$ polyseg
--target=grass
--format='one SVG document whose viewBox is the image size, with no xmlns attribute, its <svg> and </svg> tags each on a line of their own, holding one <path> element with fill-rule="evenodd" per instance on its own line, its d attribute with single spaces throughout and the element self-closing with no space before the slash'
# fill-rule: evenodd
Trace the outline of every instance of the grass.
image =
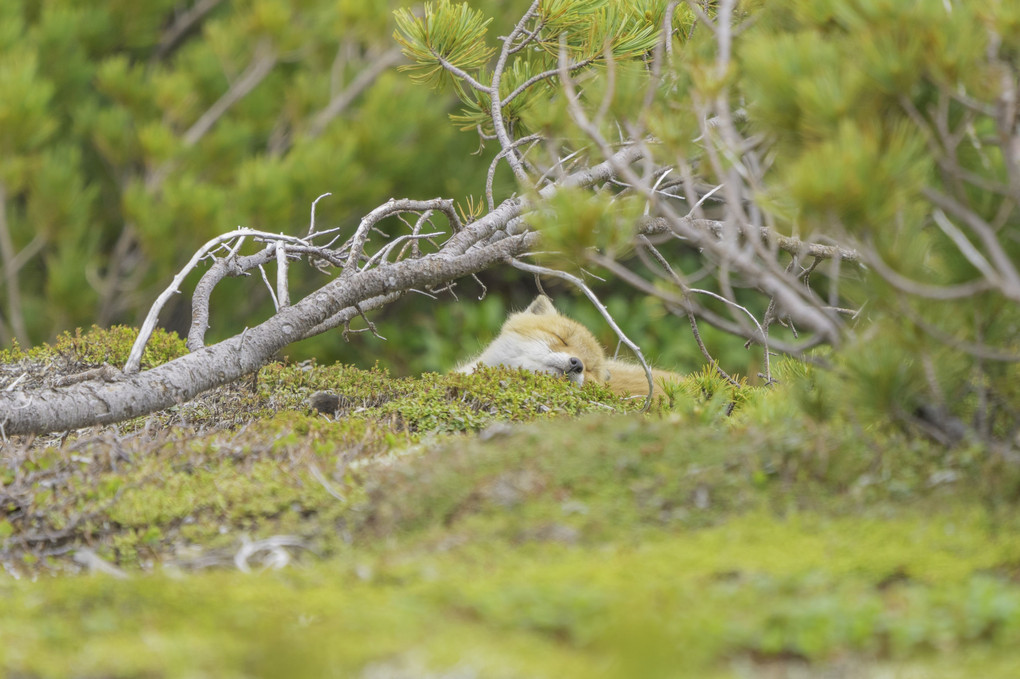
<svg viewBox="0 0 1020 679">
<path fill-rule="evenodd" d="M 978 443 L 944 448 L 899 427 L 803 414 L 804 386 L 795 367 L 777 366 L 784 385 L 770 390 L 728 387 L 707 373 L 692 376 L 648 415 L 593 385 L 580 391 L 550 377 L 506 371 L 394 380 L 380 370 L 283 363 L 266 367 L 256 379 L 211 393 L 193 403 L 113 428 L 78 432 L 65 440 L 11 441 L 0 458 L 0 559 L 7 574 L 0 577 L 0 674 L 22 677 L 574 677 L 741 677 L 822 676 L 1015 677 L 1020 666 L 1020 469 Z M 66 365 L 83 370 L 105 355 L 100 332 L 62 350 Z M 322 388 L 336 395 L 336 413 L 315 413 L 307 398 Z M 42 348 L 7 360 L 49 361 Z"/>
</svg>

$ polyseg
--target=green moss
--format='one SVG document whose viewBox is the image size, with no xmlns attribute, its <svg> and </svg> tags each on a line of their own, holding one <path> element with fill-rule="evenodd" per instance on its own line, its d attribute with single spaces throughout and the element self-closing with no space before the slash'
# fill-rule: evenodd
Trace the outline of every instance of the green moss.
<svg viewBox="0 0 1020 679">
<path fill-rule="evenodd" d="M 30 498 L 14 507 L 9 529 L 13 538 L 0 553 L 0 557 L 24 570 L 23 553 L 48 554 L 54 541 L 62 545 L 58 567 L 70 567 L 70 555 L 77 544 L 108 550 L 119 565 L 130 566 L 171 558 L 194 542 L 214 544 L 216 550 L 242 535 L 256 537 L 283 532 L 297 535 L 324 553 L 335 551 L 341 542 L 335 527 L 347 509 L 346 499 L 364 497 L 360 465 L 450 433 L 480 429 L 498 421 L 522 421 L 595 411 L 635 408 L 594 385 L 579 391 L 563 380 L 517 371 L 486 371 L 473 376 L 427 374 L 417 379 L 392 379 L 381 369 L 364 371 L 344 366 L 319 367 L 310 362 L 296 365 L 274 364 L 266 367 L 257 378 L 218 389 L 168 411 L 120 425 L 117 435 L 94 437 L 95 432 L 82 432 L 58 447 L 36 449 L 27 459 L 12 458 L 2 466 L 18 498 Z M 62 351 L 74 352 L 75 361 L 109 359 L 107 343 L 85 350 L 86 339 L 69 336 L 58 343 Z M 326 387 L 338 395 L 339 411 L 329 416 L 308 410 L 308 395 Z M 119 337 L 128 347 L 130 334 L 113 332 L 99 338 Z M 51 561 L 36 561 L 37 568 L 51 568 Z M 155 440 L 144 432 L 160 432 Z"/>
<path fill-rule="evenodd" d="M 99 577 L 0 585 L 6 604 L 0 630 L 6 642 L 0 652 L 0 666 L 27 675 L 66 676 L 77 674 L 187 676 L 202 673 L 220 676 L 349 676 L 373 668 L 404 668 L 416 675 L 457 668 L 484 676 L 728 676 L 735 664 L 852 662 L 858 668 L 915 666 L 981 669 L 981 677 L 1009 676 L 1001 658 L 1015 658 L 1020 636 L 1020 586 L 981 572 L 992 565 L 1020 558 L 1015 542 L 996 537 L 979 515 L 964 508 L 945 507 L 936 514 L 914 512 L 873 523 L 802 515 L 777 523 L 769 513 L 751 514 L 715 527 L 670 535 L 637 544 L 526 547 L 496 540 L 480 550 L 466 545 L 427 554 L 388 549 L 374 555 L 366 551 L 300 570 L 240 577 L 223 572 L 179 578 L 151 576 L 119 581 Z"/>
<path fill-rule="evenodd" d="M 855 429 L 837 422 L 825 428 L 805 417 L 761 421 L 762 414 L 779 412 L 752 404 L 738 417 L 724 418 L 716 411 L 708 424 L 697 408 L 652 419 L 634 415 L 590 418 L 570 423 L 538 425 L 496 433 L 494 440 L 435 448 L 392 469 L 381 470 L 367 482 L 369 503 L 360 515 L 367 537 L 434 529 L 440 533 L 478 515 L 489 536 L 513 537 L 517 518 L 529 527 L 537 522 L 566 523 L 579 531 L 579 539 L 616 539 L 619 535 L 673 527 L 710 526 L 737 513 L 768 508 L 779 514 L 807 510 L 835 512 L 867 512 L 883 503 L 934 502 L 961 492 L 982 504 L 992 497 L 1009 498 L 1020 474 L 1016 468 L 1003 469 L 996 458 L 974 448 L 946 449 L 910 438 L 877 431 L 864 437 Z"/>
<path fill-rule="evenodd" d="M 60 334 L 52 345 L 44 344 L 24 351 L 15 340 L 10 349 L 0 350 L 0 363 L 13 363 L 25 360 L 41 360 L 61 356 L 70 363 L 87 367 L 108 363 L 114 366 L 122 366 L 126 361 L 138 333 L 137 329 L 124 326 L 113 326 L 105 329 L 94 325 L 85 333 L 78 327 L 74 333 L 66 332 Z M 185 341 L 174 333 L 158 328 L 153 333 L 143 353 L 141 368 L 149 368 L 162 364 L 187 353 Z"/>
<path fill-rule="evenodd" d="M 882 423 L 865 425 L 830 409 L 810 407 L 812 372 L 782 361 L 772 367 L 780 383 L 770 389 L 731 386 L 709 371 L 684 379 L 646 415 L 640 399 L 621 400 L 594 384 L 579 390 L 550 376 L 502 370 L 396 379 L 381 371 L 308 363 L 267 365 L 255 378 L 118 428 L 84 432 L 50 448 L 35 444 L 1 459 L 0 559 L 7 571 L 37 580 L 0 580 L 6 614 L 0 618 L 0 673 L 27 676 L 418 676 L 459 672 L 481 676 L 725 677 L 789 671 L 974 676 L 1011 677 L 1009 661 L 1020 661 L 1020 543 L 1016 542 L 1020 468 L 977 444 L 948 449 Z M 254 572 L 269 565 L 266 554 L 241 551 L 275 535 L 290 565 L 281 573 L 237 573 L 239 553 Z M 73 554 L 82 547 L 129 574 L 127 580 L 67 575 L 84 570 Z M 311 411 L 307 398 L 320 389 L 337 394 L 335 414 Z"/>
</svg>

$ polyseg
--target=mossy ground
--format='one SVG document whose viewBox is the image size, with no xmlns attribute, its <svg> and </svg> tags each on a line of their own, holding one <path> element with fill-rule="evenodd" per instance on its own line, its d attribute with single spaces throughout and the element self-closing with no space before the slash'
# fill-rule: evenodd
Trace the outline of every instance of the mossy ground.
<svg viewBox="0 0 1020 679">
<path fill-rule="evenodd" d="M 510 371 L 395 379 L 381 371 L 282 363 L 265 367 L 256 377 L 155 416 L 61 438 L 7 441 L 0 462 L 0 558 L 8 574 L 0 577 L 0 669 L 18 677 L 349 677 L 741 677 L 820 676 L 1015 677 L 1020 664 L 1020 471 L 1008 457 L 977 444 L 945 448 L 894 428 L 837 416 L 815 419 L 803 414 L 808 381 L 793 366 L 779 367 L 781 387 L 733 390 L 708 374 L 693 375 L 649 414 L 593 385 L 578 391 L 562 380 Z M 77 371 L 102 361 L 119 362 L 128 331 L 97 331 L 53 347 L 6 355 L 3 380 L 60 356 Z M 323 388 L 337 394 L 335 416 L 315 412 L 306 405 L 309 395 Z M 172 338 L 162 338 L 157 363 L 180 353 Z"/>
</svg>

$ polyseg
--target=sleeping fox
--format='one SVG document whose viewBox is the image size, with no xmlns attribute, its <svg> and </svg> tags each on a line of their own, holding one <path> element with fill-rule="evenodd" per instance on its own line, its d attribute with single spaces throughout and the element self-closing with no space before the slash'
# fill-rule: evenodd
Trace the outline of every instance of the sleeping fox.
<svg viewBox="0 0 1020 679">
<path fill-rule="evenodd" d="M 512 314 L 504 324 L 498 337 L 477 357 L 459 366 L 456 372 L 472 372 L 478 365 L 503 366 L 564 375 L 574 383 L 580 385 L 589 380 L 605 384 L 616 394 L 628 396 L 646 396 L 648 391 L 647 378 L 641 365 L 606 358 L 604 350 L 590 331 L 583 325 L 558 313 L 548 296 L 539 295 L 524 311 Z M 681 379 L 678 374 L 653 369 L 654 396 L 663 395 L 662 382 Z"/>
</svg>

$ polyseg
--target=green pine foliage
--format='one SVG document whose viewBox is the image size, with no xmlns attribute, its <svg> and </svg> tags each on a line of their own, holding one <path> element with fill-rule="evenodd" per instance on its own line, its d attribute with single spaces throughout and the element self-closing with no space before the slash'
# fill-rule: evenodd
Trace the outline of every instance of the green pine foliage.
<svg viewBox="0 0 1020 679">
<path fill-rule="evenodd" d="M 658 42 L 664 8 L 654 3 L 637 3 L 612 0 L 552 1 L 538 4 L 532 24 L 525 28 L 525 35 L 539 26 L 540 32 L 529 48 L 510 54 L 499 84 L 504 119 L 510 128 L 523 134 L 531 131 L 523 119 L 530 105 L 555 93 L 557 77 L 552 73 L 557 70 L 561 44 L 571 65 L 596 67 L 604 63 L 608 54 L 615 60 L 625 61 L 645 58 Z M 395 36 L 414 63 L 407 68 L 415 79 L 435 87 L 441 87 L 451 81 L 464 106 L 461 112 L 450 117 L 465 130 L 481 129 L 486 135 L 494 132 L 491 119 L 491 93 L 478 87 L 491 88 L 495 48 L 487 47 L 483 40 L 487 22 L 482 13 L 471 9 L 468 4 L 440 0 L 435 5 L 426 2 L 423 16 L 417 17 L 409 9 L 395 12 L 398 28 Z M 443 68 L 444 61 L 459 69 L 459 73 Z"/>
<path fill-rule="evenodd" d="M 1008 187 L 1015 185 L 999 148 L 995 146 L 997 105 L 1005 64 L 1017 69 L 1017 10 L 1008 3 L 976 4 L 968 3 L 807 0 L 770 6 L 738 46 L 741 72 L 736 80 L 754 130 L 775 140 L 771 196 L 790 232 L 827 234 L 873 249 L 884 265 L 924 286 L 950 286 L 971 282 L 984 275 L 959 239 L 937 221 L 942 218 L 926 191 L 954 197 L 964 209 L 993 226 L 997 246 L 1014 265 L 1020 260 L 1020 219 L 1010 201 Z M 873 270 L 847 288 L 854 303 L 867 308 L 849 349 L 838 358 L 843 368 L 828 396 L 876 415 L 908 419 L 920 407 L 933 404 L 965 419 L 985 435 L 1012 438 L 1019 404 L 1015 399 L 1016 357 L 1020 352 L 1020 307 L 994 290 L 944 299 L 905 293 Z M 965 225 L 959 213 L 945 218 Z M 983 244 L 973 234 L 967 237 L 983 250 Z"/>
<path fill-rule="evenodd" d="M 654 136 L 653 152 L 666 168 L 681 158 L 708 183 L 725 181 L 712 168 L 719 161 L 727 172 L 732 160 L 710 158 L 693 102 L 728 96 L 743 131 L 767 148 L 767 171 L 754 196 L 779 231 L 820 241 L 833 240 L 874 253 L 868 267 L 844 266 L 839 283 L 842 306 L 864 309 L 850 325 L 847 350 L 830 358 L 840 365 L 831 398 L 874 415 L 908 422 L 926 407 L 962 418 L 983 433 L 1011 438 L 1018 404 L 1011 399 L 1020 344 L 1020 306 L 992 286 L 972 294 L 918 295 L 914 291 L 973 283 L 988 275 L 986 245 L 975 231 L 963 231 L 970 216 L 990 225 L 992 248 L 1015 267 L 1020 255 L 1015 204 L 1016 180 L 998 145 L 999 97 L 1017 67 L 1017 11 L 1001 2 L 988 5 L 878 0 L 800 0 L 793 3 L 740 5 L 729 67 L 721 70 L 714 32 L 701 28 L 691 7 L 681 3 L 673 17 L 672 58 L 658 78 L 652 74 L 652 55 L 664 15 L 662 5 L 607 2 L 542 2 L 524 29 L 538 36 L 528 50 L 510 51 L 499 85 L 505 126 L 517 139 L 536 130 L 559 140 L 549 156 L 541 146 L 530 153 L 546 164 L 571 152 L 592 153 L 586 134 L 570 120 L 556 71 L 561 47 L 569 59 L 579 100 L 605 139 L 618 139 L 621 129 L 647 128 Z M 464 129 L 492 134 L 490 85 L 497 58 L 482 38 L 488 15 L 467 5 L 442 2 L 427 6 L 423 17 L 398 12 L 398 41 L 435 88 L 449 81 L 465 106 L 450 118 Z M 530 225 L 542 231 L 546 262 L 579 271 L 590 249 L 621 259 L 629 252 L 629 227 L 642 204 L 605 191 L 591 198 L 565 193 L 545 203 Z M 651 326 L 642 339 L 647 352 L 680 360 L 675 333 L 660 345 Z M 767 301 L 740 291 L 736 298 L 761 318 Z M 723 357 L 739 356 L 739 344 L 724 340 L 712 348 Z M 699 269 L 697 253 L 679 253 L 678 262 L 686 272 Z M 796 334 L 773 325 L 773 337 L 793 342 Z M 600 290 L 609 299 L 621 297 L 619 283 Z M 915 284 L 895 284 L 878 265 Z M 459 70 L 444 69 L 432 45 L 442 45 L 442 58 Z M 958 211 L 936 201 L 939 195 L 956 204 Z M 718 283 L 708 279 L 702 286 L 720 292 Z M 702 359 L 690 351 L 693 366 Z"/>
<path fill-rule="evenodd" d="M 608 279 L 597 287 L 610 312 L 657 366 L 683 366 L 688 375 L 651 406 L 546 375 L 499 369 L 439 375 L 492 339 L 508 312 L 533 298 L 533 285 L 504 271 L 486 273 L 487 298 L 472 280 L 457 288 L 461 304 L 409 301 L 373 318 L 387 343 L 359 334 L 343 349 L 334 334 L 287 350 L 322 355 L 322 361 L 284 360 L 166 411 L 109 427 L 30 439 L 4 439 L 0 451 L 0 672 L 22 677 L 360 676 L 615 677 L 929 676 L 1014 678 L 1020 659 L 1020 468 L 1016 460 L 1020 380 L 1020 354 L 1020 305 L 993 289 L 939 300 L 906 293 L 875 269 L 842 263 L 841 302 L 861 309 L 840 345 L 818 350 L 806 361 L 772 358 L 770 386 L 749 385 L 765 367 L 721 331 L 702 326 L 702 336 L 721 364 L 747 366 L 734 385 L 707 367 L 682 318 Z M 0 195 L 14 248 L 30 258 L 15 276 L 30 338 L 56 337 L 0 350 L 3 387 L 38 386 L 125 358 L 137 331 L 121 324 L 55 334 L 57 329 L 134 317 L 199 243 L 238 224 L 293 233 L 307 228 L 309 202 L 323 192 L 318 225 L 348 225 L 388 196 L 454 195 L 476 213 L 489 158 L 470 156 L 478 141 L 457 126 L 492 132 L 488 94 L 439 67 L 439 56 L 488 85 L 499 46 L 528 3 L 427 3 L 421 13 L 363 0 L 244 0 L 219 4 L 201 24 L 170 43 L 168 29 L 190 2 L 0 1 Z M 536 49 L 512 54 L 499 89 L 503 97 L 555 66 L 561 43 L 575 63 L 580 98 L 607 139 L 639 120 L 654 137 L 655 160 L 666 167 L 681 158 L 715 182 L 693 101 L 728 95 L 742 131 L 767 144 L 767 173 L 754 198 L 782 232 L 873 248 L 887 266 L 927 287 L 967 284 L 983 272 L 972 251 L 933 212 L 932 195 L 949 195 L 990 225 L 1005 256 L 1020 263 L 1020 241 L 1008 160 L 992 143 L 1001 77 L 1020 60 L 1020 5 L 952 0 L 801 0 L 741 3 L 729 68 L 716 70 L 717 43 L 685 3 L 675 7 L 671 58 L 655 80 L 650 59 L 667 4 L 650 0 L 546 0 L 537 11 L 544 30 Z M 606 191 L 563 191 L 536 213 L 547 263 L 576 268 L 592 248 L 624 258 L 643 202 Z M 503 110 L 515 133 L 542 131 L 572 150 L 585 143 L 553 75 L 526 86 Z M 393 38 L 413 61 L 409 74 L 386 73 L 339 118 L 319 130 L 315 114 Z M 214 336 L 231 335 L 269 311 L 262 291 L 246 280 L 226 282 L 213 299 Z M 194 124 L 261 58 L 274 63 L 262 81 L 196 140 Z M 180 336 L 159 330 L 147 347 L 143 368 L 165 363 L 186 351 Z M 549 286 L 562 310 L 613 342 L 596 310 Z M 11 314 L 11 275 L 0 278 L 3 319 Z M 325 389 L 336 409 L 317 413 L 309 399 Z M 500 169 L 497 198 L 520 189 Z M 680 254 L 685 272 L 702 266 L 693 251 Z M 332 365 L 334 355 L 372 367 Z M 713 18 L 716 2 L 698 3 Z"/>
<path fill-rule="evenodd" d="M 475 189 L 468 180 L 484 170 L 486 159 L 469 155 L 475 146 L 446 123 L 446 103 L 391 70 L 383 74 L 340 115 L 322 126 L 315 117 L 366 67 L 392 48 L 391 3 L 263 0 L 217 4 L 202 20 L 178 35 L 175 24 L 192 4 L 173 1 L 130 3 L 10 0 L 0 10 L 0 198 L 13 250 L 26 259 L 12 278 L 19 306 L 11 309 L 6 282 L 0 307 L 0 343 L 7 345 L 17 334 L 24 344 L 51 340 L 62 330 L 88 324 L 137 323 L 167 281 L 203 242 L 238 225 L 294 234 L 307 232 L 310 204 L 319 194 L 333 193 L 318 205 L 319 228 L 355 225 L 363 213 L 391 195 L 463 197 Z M 268 293 L 255 285 L 214 298 L 217 337 L 233 334 L 271 311 Z M 228 95 L 263 58 L 272 65 L 262 79 L 243 96 Z M 182 332 L 189 312 L 186 302 L 166 312 L 163 322 Z M 318 274 L 298 272 L 292 284 L 298 290 L 322 283 Z M 197 124 L 228 97 L 231 102 L 209 127 Z M 316 345 L 323 356 L 337 355 L 333 338 Z M 24 335 L 11 319 L 24 318 Z"/>
</svg>

